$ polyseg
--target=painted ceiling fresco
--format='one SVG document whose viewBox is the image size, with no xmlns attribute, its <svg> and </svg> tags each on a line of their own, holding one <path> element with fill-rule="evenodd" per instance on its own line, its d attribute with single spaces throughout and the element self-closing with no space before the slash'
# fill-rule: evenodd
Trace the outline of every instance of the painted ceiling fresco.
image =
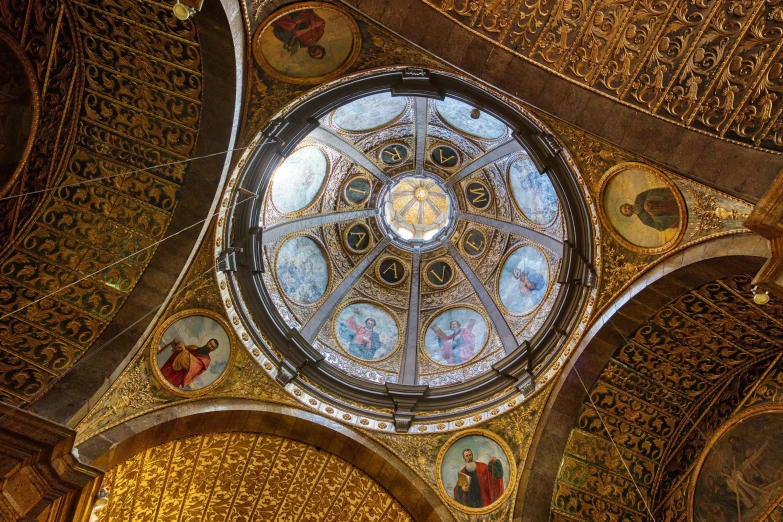
<svg viewBox="0 0 783 522">
<path fill-rule="evenodd" d="M 176 206 L 177 192 L 184 183 L 189 166 L 175 163 L 190 157 L 194 150 L 200 117 L 201 79 L 200 49 L 193 22 L 178 22 L 165 4 L 136 0 L 65 2 L 40 0 L 5 4 L 0 14 L 5 42 L 35 74 L 31 86 L 35 116 L 31 129 L 32 153 L 0 191 L 0 268 L 0 399 L 17 404 L 40 393 L 84 354 L 119 310 L 153 257 L 156 241 L 163 237 Z M 111 178 L 85 185 L 80 182 L 106 176 Z M 59 191 L 45 191 L 61 185 Z"/>
<path fill-rule="evenodd" d="M 674 123 L 716 136 L 775 151 L 783 151 L 783 17 L 777 2 L 741 2 L 666 0 L 651 2 L 572 0 L 505 1 L 487 0 L 422 0 L 474 33 L 551 72 L 612 99 Z"/>
<path fill-rule="evenodd" d="M 275 171 L 264 204 L 262 223 L 267 270 L 263 280 L 287 326 L 313 332 L 310 340 L 329 362 L 355 377 L 379 383 L 399 381 L 411 305 L 418 310 L 419 333 L 416 342 L 418 384 L 441 385 L 466 381 L 486 372 L 508 353 L 497 327 L 498 320 L 513 333 L 513 348 L 532 336 L 553 305 L 564 232 L 558 199 L 551 181 L 538 170 L 503 122 L 458 100 L 437 101 L 411 97 L 393 97 L 387 93 L 360 98 L 323 117 L 320 124 Z M 296 232 L 280 236 L 275 230 L 287 230 L 295 222 Z M 413 285 L 412 271 L 420 272 L 420 284 Z"/>
<path fill-rule="evenodd" d="M 208 520 L 213 522 L 237 520 L 262 522 L 276 520 L 321 522 L 340 521 L 405 522 L 411 520 L 410 516 L 388 492 L 367 474 L 340 458 L 319 448 L 278 436 L 243 433 L 217 433 L 177 440 L 149 449 L 108 471 L 101 484 L 110 491 L 108 504 L 98 513 L 97 522 Z"/>
<path fill-rule="evenodd" d="M 715 507 L 738 501 L 726 480 L 736 485 L 743 463 L 753 455 L 745 455 L 728 466 L 728 475 L 723 475 L 720 465 L 712 484 L 692 490 L 694 470 L 702 467 L 700 456 L 714 446 L 712 439 L 730 419 L 747 408 L 781 401 L 779 346 L 783 340 L 783 306 L 774 300 L 761 307 L 752 302 L 750 284 L 752 275 L 738 275 L 703 285 L 668 304 L 646 321 L 617 349 L 591 389 L 568 440 L 552 500 L 552 521 L 595 520 L 604 516 L 620 520 L 683 520 L 695 497 L 701 511 L 705 502 Z M 759 488 L 775 482 L 781 473 L 778 467 L 754 485 L 754 499 L 740 499 L 748 513 L 752 504 L 757 513 L 765 510 L 757 503 L 777 500 L 759 496 Z M 713 514 L 704 520 L 740 521 L 729 511 L 726 519 Z M 707 464 L 704 482 L 715 467 L 714 456 Z M 774 468 L 776 454 L 765 455 Z M 697 497 L 714 486 L 707 499 Z M 741 444 L 753 443 L 746 436 Z"/>
</svg>

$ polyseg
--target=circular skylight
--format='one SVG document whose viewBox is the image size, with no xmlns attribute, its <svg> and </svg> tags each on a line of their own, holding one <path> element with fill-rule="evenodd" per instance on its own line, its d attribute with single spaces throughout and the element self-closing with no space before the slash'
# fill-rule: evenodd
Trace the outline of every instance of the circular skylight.
<svg viewBox="0 0 783 522">
<path fill-rule="evenodd" d="M 550 334 L 552 329 L 566 330 L 572 322 L 561 314 L 582 309 L 581 291 L 569 281 L 585 277 L 589 268 L 572 268 L 576 259 L 591 259 L 590 234 L 575 235 L 575 226 L 588 227 L 581 200 L 564 206 L 563 195 L 580 192 L 564 161 L 556 161 L 543 142 L 528 143 L 519 136 L 542 136 L 543 132 L 517 110 L 481 91 L 451 78 L 461 90 L 456 98 L 441 83 L 442 100 L 410 87 L 401 95 L 392 82 L 383 93 L 375 82 L 368 96 L 357 95 L 361 83 L 341 85 L 318 95 L 331 100 L 346 92 L 345 101 L 320 110 L 317 96 L 295 105 L 294 113 L 280 120 L 284 136 L 265 140 L 239 183 L 262 196 L 237 210 L 227 242 L 250 241 L 238 256 L 235 295 L 250 324 L 259 325 L 258 341 L 275 363 L 279 374 L 295 380 L 299 371 L 308 378 L 300 383 L 312 394 L 351 399 L 351 404 L 400 411 L 393 390 L 414 389 L 419 409 L 465 406 L 481 397 L 501 397 L 500 390 L 531 377 L 559 347 L 563 336 Z M 473 95 L 480 103 L 466 103 Z M 544 173 L 535 165 L 549 165 Z M 319 115 L 316 123 L 307 113 Z"/>
<path fill-rule="evenodd" d="M 410 175 L 399 178 L 384 196 L 382 206 L 383 218 L 386 224 L 393 233 L 405 243 L 412 244 L 427 242 L 438 236 L 449 224 L 451 207 L 450 198 L 438 180 L 421 176 Z"/>
</svg>

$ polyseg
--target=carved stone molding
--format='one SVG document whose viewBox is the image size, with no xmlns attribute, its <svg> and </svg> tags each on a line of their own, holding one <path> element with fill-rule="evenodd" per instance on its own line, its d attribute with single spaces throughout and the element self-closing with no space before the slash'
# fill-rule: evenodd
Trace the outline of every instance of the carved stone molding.
<svg viewBox="0 0 783 522">
<path fill-rule="evenodd" d="M 101 473 L 99 469 L 82 464 L 73 453 L 76 432 L 70 429 L 29 413 L 0 403 L 0 476 L 2 480 L 0 491 L 0 520 L 32 520 L 58 498 L 81 489 Z"/>
</svg>

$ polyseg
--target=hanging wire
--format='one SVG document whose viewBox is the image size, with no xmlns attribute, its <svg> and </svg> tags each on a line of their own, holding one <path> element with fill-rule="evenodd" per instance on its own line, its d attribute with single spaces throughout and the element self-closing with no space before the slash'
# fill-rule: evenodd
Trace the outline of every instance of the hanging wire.
<svg viewBox="0 0 783 522">
<path fill-rule="evenodd" d="M 59 288 L 56 290 L 9 312 L 0 317 L 0 321 L 19 312 L 48 298 L 97 274 L 115 265 L 127 260 L 176 236 L 212 218 L 220 213 L 219 210 L 205 218 L 194 223 L 153 243 L 114 262 L 86 275 L 79 279 Z M 234 207 L 242 203 L 251 199 L 255 199 L 255 194 L 235 203 L 228 208 Z"/>
<path fill-rule="evenodd" d="M 601 423 L 612 444 L 617 452 L 620 459 L 633 484 L 644 504 L 646 510 L 649 515 L 652 522 L 656 521 L 650 509 L 646 499 L 634 478 L 622 454 L 605 422 L 599 410 L 580 375 L 575 364 L 573 368 L 577 375 L 593 408 L 598 416 Z"/>
<path fill-rule="evenodd" d="M 200 156 L 185 159 L 148 167 L 123 172 L 101 177 L 82 180 L 75 182 L 39 190 L 25 192 L 0 198 L 0 202 L 7 200 L 14 199 L 30 195 L 45 193 L 105 180 L 112 179 L 116 177 L 124 176 L 138 173 L 160 168 L 186 163 L 232 152 L 244 150 L 251 146 L 245 146 Z"/>
</svg>

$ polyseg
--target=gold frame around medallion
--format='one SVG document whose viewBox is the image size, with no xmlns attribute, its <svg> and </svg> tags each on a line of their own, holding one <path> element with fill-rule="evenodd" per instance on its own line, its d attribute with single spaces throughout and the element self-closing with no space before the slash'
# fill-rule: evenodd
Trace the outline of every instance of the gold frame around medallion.
<svg viewBox="0 0 783 522">
<path fill-rule="evenodd" d="M 447 368 L 451 370 L 460 369 L 483 359 L 482 355 L 489 344 L 494 324 L 484 310 L 479 308 L 475 305 L 467 303 L 455 303 L 457 304 L 448 305 L 436 310 L 427 322 L 426 328 L 422 329 L 418 332 L 417 346 L 420 352 L 431 362 L 439 367 Z M 432 324 L 439 316 L 448 311 L 457 308 L 467 308 L 472 310 L 480 315 L 484 319 L 487 330 L 487 335 L 483 345 L 469 361 L 456 365 L 450 365 L 437 362 L 429 355 L 424 342 L 426 334 Z"/>
<path fill-rule="evenodd" d="M 457 272 L 456 267 L 454 263 L 449 261 L 447 257 L 440 257 L 427 262 L 423 271 L 424 276 L 423 281 L 427 286 L 436 291 L 443 290 L 453 285 L 457 277 Z M 452 277 L 450 281 L 442 285 L 436 285 L 432 284 L 426 276 L 428 270 L 431 265 L 438 262 L 443 262 L 447 264 L 451 267 L 452 271 Z"/>
<path fill-rule="evenodd" d="M 472 259 L 478 259 L 487 254 L 489 240 L 487 237 L 486 231 L 480 227 L 473 224 L 467 226 L 465 230 L 461 235 L 458 241 L 458 246 L 461 253 L 462 254 Z M 468 234 L 474 230 L 480 232 L 484 237 L 485 242 L 484 249 L 480 253 L 476 254 L 470 254 L 465 251 L 463 244 Z"/>
<path fill-rule="evenodd" d="M 160 385 L 170 392 L 178 396 L 191 398 L 200 397 L 214 390 L 226 379 L 231 370 L 237 349 L 235 337 L 235 331 L 223 317 L 217 313 L 210 310 L 196 308 L 179 312 L 170 317 L 155 329 L 151 338 L 152 342 L 149 347 L 149 363 L 153 374 Z M 229 340 L 229 357 L 224 371 L 214 382 L 198 390 L 182 390 L 170 384 L 162 375 L 157 363 L 157 357 L 160 340 L 167 329 L 179 320 L 196 315 L 205 316 L 218 322 L 223 328 Z"/>
<path fill-rule="evenodd" d="M 519 240 L 510 247 L 503 255 L 498 265 L 497 275 L 494 289 L 497 297 L 496 302 L 503 312 L 514 317 L 523 317 L 535 315 L 546 300 L 552 290 L 554 283 L 553 279 L 555 275 L 553 271 L 552 264 L 544 249 L 536 243 L 522 240 Z M 511 312 L 502 302 L 500 298 L 500 276 L 504 266 L 508 258 L 511 254 L 524 247 L 532 247 L 539 251 L 544 258 L 547 264 L 548 275 L 547 280 L 547 288 L 544 296 L 538 304 L 529 311 L 521 314 Z"/>
<path fill-rule="evenodd" d="M 316 237 L 305 231 L 287 235 L 280 239 L 274 253 L 274 265 L 270 275 L 277 286 L 278 290 L 283 298 L 300 307 L 310 308 L 319 306 L 327 299 L 332 285 L 333 273 L 332 265 L 329 258 L 326 247 L 320 238 Z M 325 293 L 316 302 L 309 304 L 300 303 L 290 297 L 283 289 L 277 274 L 277 268 L 279 253 L 283 245 L 293 238 L 304 237 L 313 241 L 320 250 L 327 265 L 328 277 Z"/>
<path fill-rule="evenodd" d="M 336 346 L 339 350 L 339 354 L 365 366 L 373 367 L 368 364 L 387 360 L 396 354 L 403 347 L 405 335 L 400 326 L 400 322 L 393 310 L 380 302 L 373 302 L 365 298 L 360 297 L 348 300 L 345 305 L 334 311 L 331 315 L 331 321 L 332 333 Z M 394 321 L 398 331 L 398 342 L 392 351 L 384 357 L 372 360 L 360 359 L 350 354 L 340 343 L 337 337 L 337 319 L 341 312 L 347 308 L 356 304 L 366 304 L 380 308 L 391 316 Z M 334 350 L 335 347 L 329 347 Z"/>
<path fill-rule="evenodd" d="M 508 196 L 511 201 L 513 206 L 520 214 L 526 222 L 525 225 L 538 230 L 545 230 L 554 226 L 560 217 L 562 212 L 562 207 L 559 198 L 557 199 L 558 203 L 557 210 L 553 219 L 548 224 L 540 224 L 533 221 L 522 210 L 516 200 L 512 189 L 510 180 L 511 176 L 511 167 L 516 161 L 523 157 L 522 153 L 517 153 L 507 164 L 504 182 L 506 182 Z M 545 173 L 538 172 L 540 176 L 549 176 Z M 523 155 L 527 157 L 527 152 Z"/>
<path fill-rule="evenodd" d="M 443 172 L 448 173 L 448 177 L 438 176 L 447 180 L 463 166 L 463 158 L 461 152 L 455 144 L 438 139 L 433 141 L 433 143 L 425 153 L 425 164 L 427 160 Z M 454 150 L 457 155 L 458 163 L 452 167 L 447 167 L 436 164 L 432 157 L 432 153 L 434 149 L 441 146 L 445 146 Z"/>
<path fill-rule="evenodd" d="M 395 255 L 388 255 L 380 255 L 374 263 L 374 274 L 376 278 L 381 285 L 393 288 L 400 286 L 407 280 L 409 273 L 408 263 L 407 263 L 402 259 Z M 400 263 L 405 271 L 401 279 L 395 283 L 390 283 L 381 277 L 380 270 L 380 266 L 383 261 L 388 259 L 392 259 Z"/>
<path fill-rule="evenodd" d="M 477 515 L 489 513 L 495 510 L 503 504 L 508 498 L 514 489 L 516 481 L 516 461 L 512 458 L 514 454 L 508 444 L 498 435 L 490 431 L 483 429 L 474 428 L 458 432 L 447 440 L 440 449 L 436 462 L 436 471 L 438 487 L 438 494 L 452 507 L 468 514 Z M 452 447 L 454 443 L 461 439 L 473 435 L 479 435 L 490 439 L 499 445 L 501 449 L 505 454 L 505 458 L 509 464 L 509 482 L 504 488 L 503 494 L 492 505 L 482 508 L 470 508 L 458 503 L 454 498 L 446 492 L 442 477 L 442 463 L 448 450 Z"/>
<path fill-rule="evenodd" d="M 717 431 L 710 437 L 695 464 L 690 479 L 689 477 L 687 504 L 687 521 L 693 520 L 695 503 L 695 493 L 699 476 L 702 468 L 707 457 L 719 440 L 731 429 L 735 426 L 752 417 L 770 413 L 777 414 L 783 414 L 783 404 L 779 403 L 767 403 L 753 406 L 752 406 L 738 414 L 719 427 Z M 756 517 L 756 520 L 766 520 L 766 516 Z M 772 498 L 780 499 L 780 495 Z"/>
<path fill-rule="evenodd" d="M 356 174 L 349 177 L 343 182 L 343 186 L 341 191 L 341 195 L 343 200 L 347 205 L 352 206 L 361 206 L 365 204 L 370 199 L 372 195 L 372 191 L 374 183 L 372 179 L 362 174 Z M 356 203 L 352 202 L 348 199 L 346 194 L 349 184 L 356 179 L 363 179 L 370 184 L 370 189 L 366 197 L 361 201 Z"/>
<path fill-rule="evenodd" d="M 665 253 L 675 248 L 681 241 L 688 227 L 687 219 L 688 215 L 687 208 L 683 195 L 672 179 L 660 170 L 644 163 L 634 162 L 625 162 L 614 166 L 607 170 L 600 180 L 598 191 L 597 211 L 602 224 L 622 246 L 636 253 L 648 255 Z M 604 208 L 604 194 L 610 180 L 620 173 L 631 169 L 638 169 L 643 170 L 662 180 L 665 185 L 672 190 L 678 205 L 679 217 L 679 228 L 677 234 L 670 240 L 662 246 L 649 248 L 636 245 L 624 238 L 609 221 Z"/>
<path fill-rule="evenodd" d="M 340 235 L 341 240 L 346 251 L 351 254 L 360 255 L 369 251 L 376 243 L 371 227 L 362 219 L 356 220 L 346 223 L 341 232 Z M 365 249 L 358 251 L 349 247 L 347 241 L 347 233 L 355 224 L 360 224 L 367 228 L 369 240 L 368 245 Z"/>
<path fill-rule="evenodd" d="M 383 164 L 384 166 L 393 168 L 411 161 L 412 157 L 412 152 L 410 147 L 400 141 L 396 140 L 392 140 L 383 143 L 377 146 L 377 153 L 376 151 L 377 160 Z M 389 164 L 383 161 L 382 156 L 383 150 L 387 147 L 394 145 L 398 145 L 406 149 L 407 154 L 405 160 L 393 164 Z"/>
<path fill-rule="evenodd" d="M 335 4 L 320 2 L 305 2 L 288 5 L 274 12 L 260 24 L 253 35 L 251 43 L 253 57 L 261 68 L 268 74 L 278 80 L 289 83 L 303 85 L 314 85 L 329 81 L 340 76 L 354 63 L 362 48 L 362 40 L 358 25 L 354 17 L 345 9 Z M 265 30 L 277 19 L 292 12 L 299 11 L 304 9 L 320 9 L 336 11 L 343 15 L 348 20 L 353 38 L 353 45 L 350 53 L 344 62 L 334 70 L 322 76 L 306 78 L 301 78 L 288 76 L 278 71 L 266 60 L 260 48 L 260 39 Z"/>
<path fill-rule="evenodd" d="M 474 178 L 471 176 L 459 182 L 462 187 L 462 192 L 465 198 L 466 203 L 471 208 L 478 212 L 488 212 L 497 196 L 496 195 L 491 187 L 489 182 L 481 179 Z M 472 183 L 477 183 L 481 185 L 486 189 L 490 199 L 486 207 L 484 208 L 479 208 L 473 205 L 470 200 L 467 193 L 468 185 Z"/>
<path fill-rule="evenodd" d="M 264 215 L 269 208 L 280 217 L 287 220 L 302 217 L 313 211 L 319 212 L 318 205 L 322 200 L 327 188 L 329 178 L 333 173 L 333 169 L 342 156 L 338 154 L 338 160 L 333 161 L 329 154 L 336 154 L 327 147 L 319 142 L 311 141 L 305 143 L 301 143 L 287 156 L 282 158 L 275 167 L 269 179 L 268 188 L 268 195 L 264 197 L 264 203 L 268 206 L 264 210 Z M 285 211 L 281 209 L 275 204 L 272 189 L 274 182 L 274 178 L 277 171 L 287 159 L 297 152 L 309 147 L 313 147 L 317 149 L 324 155 L 326 162 L 326 170 L 320 187 L 318 191 L 311 201 L 303 207 L 294 211 Z"/>
<path fill-rule="evenodd" d="M 381 129 L 390 128 L 393 126 L 399 125 L 401 120 L 412 110 L 413 104 L 412 98 L 410 96 L 406 96 L 406 104 L 404 109 L 396 116 L 387 122 L 371 128 L 359 130 L 350 130 L 342 127 L 334 121 L 334 115 L 337 109 L 332 110 L 329 114 L 328 119 L 329 124 L 335 128 L 340 133 L 356 137 L 375 132 Z M 359 97 L 354 102 L 363 97 Z M 371 93 L 366 96 L 372 95 Z"/>
</svg>

